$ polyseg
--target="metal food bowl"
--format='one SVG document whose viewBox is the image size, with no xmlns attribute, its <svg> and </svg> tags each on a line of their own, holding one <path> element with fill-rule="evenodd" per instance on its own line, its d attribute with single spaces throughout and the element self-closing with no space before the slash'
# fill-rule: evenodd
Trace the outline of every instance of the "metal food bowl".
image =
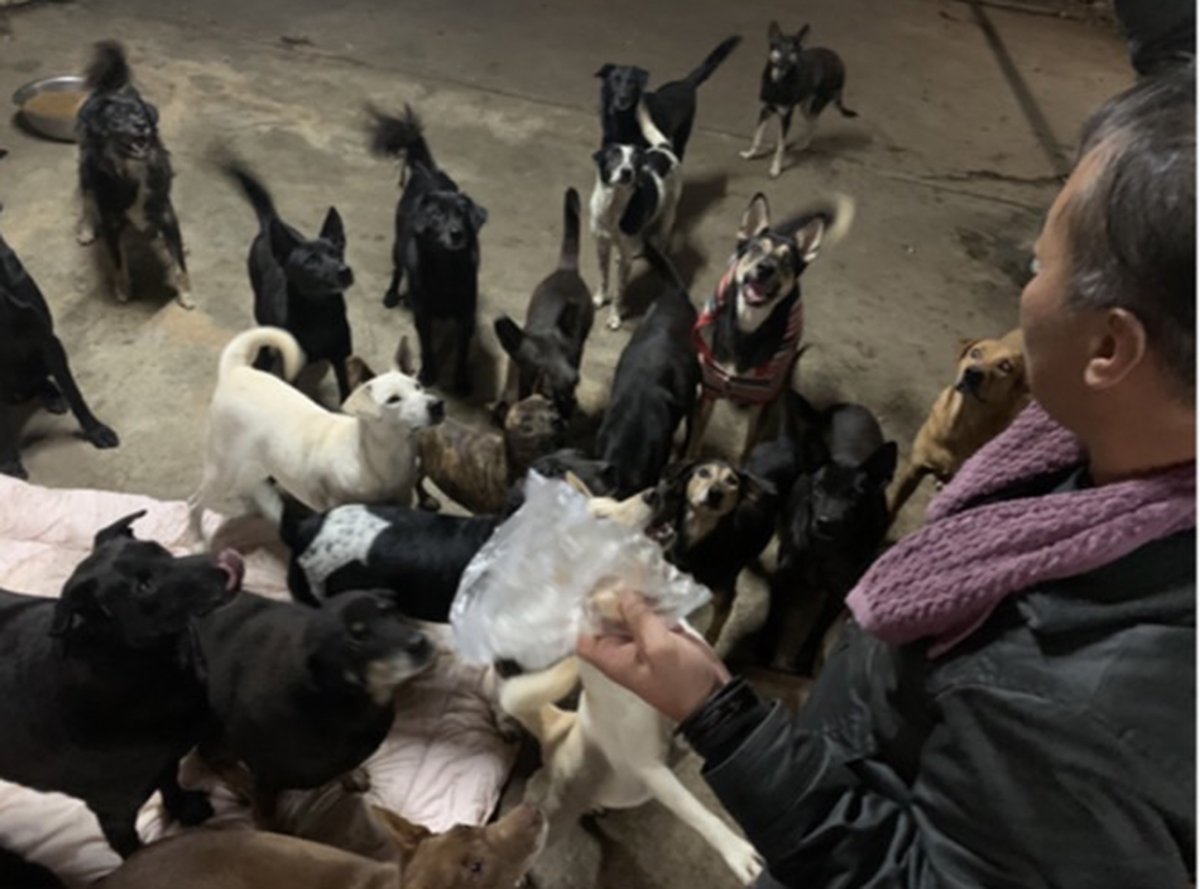
<svg viewBox="0 0 1200 889">
<path fill-rule="evenodd" d="M 50 93 L 60 93 L 69 92 L 78 93 L 82 97 L 88 93 L 84 78 L 76 75 L 60 75 L 34 81 L 23 86 L 14 93 L 13 100 L 20 110 L 20 117 L 29 129 L 38 134 L 57 141 L 76 142 L 76 125 L 75 114 L 44 113 L 28 105 L 35 97 Z"/>
</svg>

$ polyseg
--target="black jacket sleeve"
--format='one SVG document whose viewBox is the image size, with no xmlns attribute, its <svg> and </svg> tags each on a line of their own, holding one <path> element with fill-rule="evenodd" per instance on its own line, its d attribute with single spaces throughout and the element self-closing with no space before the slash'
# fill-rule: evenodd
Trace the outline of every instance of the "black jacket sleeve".
<svg viewBox="0 0 1200 889">
<path fill-rule="evenodd" d="M 1118 737 L 1086 710 L 1066 711 L 1060 704 L 998 688 L 971 686 L 946 691 L 936 699 L 939 716 L 907 781 L 872 751 L 847 749 L 843 729 L 861 713 L 827 713 L 820 721 L 794 722 L 780 705 L 766 705 L 746 686 L 735 682 L 721 691 L 680 729 L 705 761 L 705 779 L 766 860 L 773 877 L 788 887 L 897 887 L 927 889 L 969 886 L 1074 889 L 1189 886 L 1189 866 L 1170 827 L 1139 785 L 1140 763 Z"/>
</svg>

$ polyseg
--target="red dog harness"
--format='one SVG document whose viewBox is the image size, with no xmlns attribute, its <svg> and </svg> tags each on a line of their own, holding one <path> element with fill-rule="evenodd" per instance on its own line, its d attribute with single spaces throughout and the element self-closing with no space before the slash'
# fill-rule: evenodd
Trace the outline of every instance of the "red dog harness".
<svg viewBox="0 0 1200 889">
<path fill-rule="evenodd" d="M 787 383 L 803 334 L 803 302 L 798 296 L 790 312 L 783 338 L 774 354 L 766 363 L 738 374 L 733 362 L 725 363 L 718 361 L 713 349 L 714 328 L 720 314 L 734 295 L 735 260 L 720 281 L 711 297 L 698 317 L 693 330 L 692 339 L 701 363 L 703 394 L 706 399 L 725 398 L 741 404 L 758 406 L 769 403 L 775 399 Z"/>
</svg>

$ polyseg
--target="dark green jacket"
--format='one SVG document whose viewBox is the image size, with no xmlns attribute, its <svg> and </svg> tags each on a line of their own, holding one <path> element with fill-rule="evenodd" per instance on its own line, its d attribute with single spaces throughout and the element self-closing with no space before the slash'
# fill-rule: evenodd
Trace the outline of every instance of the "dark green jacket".
<svg viewBox="0 0 1200 889">
<path fill-rule="evenodd" d="M 937 661 L 926 658 L 924 644 L 891 647 L 853 627 L 825 668 L 806 707 L 795 720 L 780 705 L 764 703 L 741 681 L 728 686 L 683 725 L 684 734 L 706 762 L 705 777 L 766 860 L 773 876 L 786 886 L 807 889 L 830 887 L 1011 887 L 1015 889 L 1173 889 L 1187 886 L 1195 873 L 1195 534 L 1190 532 L 1153 543 L 1093 573 L 1054 583 L 1006 601 L 974 635 Z"/>
</svg>

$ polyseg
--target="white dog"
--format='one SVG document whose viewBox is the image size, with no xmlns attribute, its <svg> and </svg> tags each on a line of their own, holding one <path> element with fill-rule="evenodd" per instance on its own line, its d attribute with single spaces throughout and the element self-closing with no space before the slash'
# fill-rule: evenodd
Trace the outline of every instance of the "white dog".
<svg viewBox="0 0 1200 889">
<path fill-rule="evenodd" d="M 646 149 L 627 144 L 608 144 L 593 155 L 597 168 L 597 176 L 590 202 L 590 227 L 597 246 L 600 280 L 593 302 L 599 307 L 611 302 L 612 308 L 608 323 L 610 329 L 618 329 L 625 314 L 624 296 L 633 260 L 642 253 L 644 241 L 651 240 L 663 253 L 667 252 L 681 189 L 680 162 L 669 139 L 656 127 L 643 103 L 638 106 L 637 119 L 650 148 Z M 609 272 L 613 242 L 619 251 L 616 287 L 612 289 Z"/>
<path fill-rule="evenodd" d="M 669 767 L 675 724 L 631 692 L 609 679 L 594 667 L 572 656 L 541 672 L 518 675 L 505 680 L 500 691 L 500 707 L 519 722 L 540 742 L 543 767 L 530 781 L 525 800 L 538 806 L 558 824 L 594 810 L 632 808 L 655 798 L 696 831 L 720 854 L 739 880 L 748 885 L 762 872 L 762 859 L 755 849 L 694 797 Z M 650 509 L 641 494 L 619 503 L 598 497 L 588 505 L 594 515 L 634 525 L 648 522 Z M 610 592 L 593 593 L 592 606 L 610 619 L 619 619 L 615 595 Z M 574 713 L 555 705 L 582 683 L 578 709 Z M 696 633 L 687 623 L 680 624 L 686 632 Z"/>
<path fill-rule="evenodd" d="M 189 500 L 191 528 L 200 539 L 203 508 L 221 506 L 259 512 L 277 524 L 282 514 L 282 498 L 270 480 L 309 507 L 322 513 L 345 503 L 389 502 L 411 504 L 416 476 L 415 431 L 440 421 L 445 413 L 441 400 L 427 393 L 413 377 L 399 369 L 407 352 L 402 344 L 395 369 L 358 386 L 345 401 L 342 413 L 331 413 L 276 376 L 250 366 L 263 347 L 281 354 L 286 379 L 293 379 L 305 362 L 297 340 L 281 328 L 257 327 L 239 334 L 226 346 L 220 358 L 217 384 L 209 410 L 204 474 L 200 486 Z"/>
</svg>

